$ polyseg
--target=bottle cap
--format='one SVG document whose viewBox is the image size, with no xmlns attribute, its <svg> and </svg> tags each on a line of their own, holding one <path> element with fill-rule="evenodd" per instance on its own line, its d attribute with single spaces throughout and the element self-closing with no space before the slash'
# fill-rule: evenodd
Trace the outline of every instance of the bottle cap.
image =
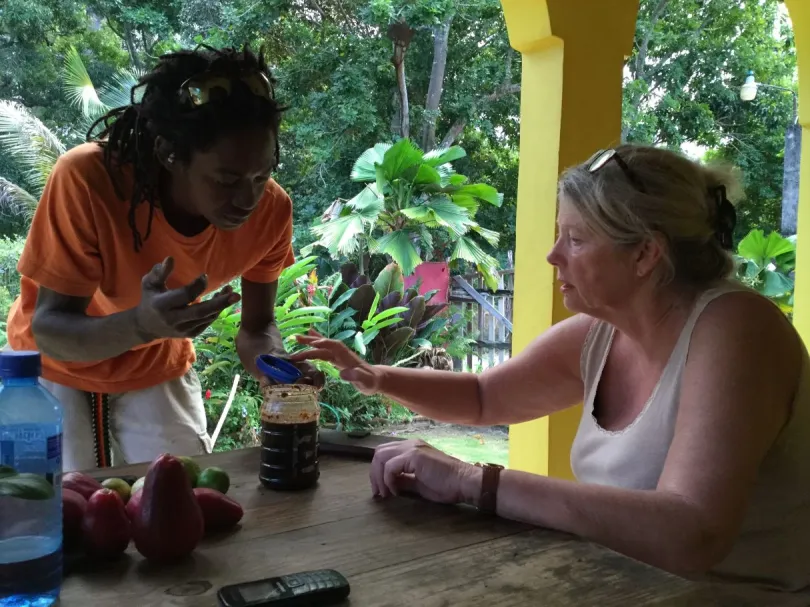
<svg viewBox="0 0 810 607">
<path fill-rule="evenodd" d="M 39 352 L 33 351 L 5 351 L 0 353 L 0 378 L 26 378 L 39 377 L 41 374 L 41 357 Z"/>
</svg>

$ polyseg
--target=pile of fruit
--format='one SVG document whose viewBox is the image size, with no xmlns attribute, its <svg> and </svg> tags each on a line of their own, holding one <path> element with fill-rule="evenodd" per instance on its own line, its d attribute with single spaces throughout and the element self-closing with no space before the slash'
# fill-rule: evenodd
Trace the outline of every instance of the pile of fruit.
<svg viewBox="0 0 810 607">
<path fill-rule="evenodd" d="M 145 477 L 140 478 L 131 486 L 120 478 L 111 478 L 99 483 L 96 479 L 78 472 L 66 473 L 62 480 L 63 526 L 65 552 L 82 552 L 91 557 L 109 558 L 124 553 L 132 539 L 137 551 L 148 560 L 165 563 L 185 557 L 194 550 L 206 532 L 224 530 L 234 527 L 243 517 L 243 509 L 236 501 L 226 496 L 230 483 L 227 473 L 216 467 L 202 469 L 191 459 L 164 454 L 152 461 Z"/>
</svg>

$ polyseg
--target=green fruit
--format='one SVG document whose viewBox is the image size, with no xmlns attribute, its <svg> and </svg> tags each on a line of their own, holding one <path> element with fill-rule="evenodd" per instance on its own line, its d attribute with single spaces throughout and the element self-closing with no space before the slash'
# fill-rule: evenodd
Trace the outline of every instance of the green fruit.
<svg viewBox="0 0 810 607">
<path fill-rule="evenodd" d="M 142 489 L 143 486 L 145 481 L 145 477 L 139 477 L 133 484 L 130 490 L 130 496 L 135 495 L 136 492 Z"/>
<path fill-rule="evenodd" d="M 185 468 L 186 472 L 190 479 L 192 488 L 198 486 L 198 481 L 201 471 L 199 464 L 189 457 L 187 456 L 180 456 L 176 458 L 181 461 Z"/>
<path fill-rule="evenodd" d="M 122 479 L 118 478 L 111 478 L 103 481 L 102 486 L 117 492 L 125 505 L 128 501 L 132 491 L 128 483 Z"/>
<path fill-rule="evenodd" d="M 40 475 L 28 473 L 23 473 L 0 478 L 0 496 L 14 497 L 29 500 L 43 500 L 53 498 L 55 494 L 53 485 L 44 477 Z"/>
<path fill-rule="evenodd" d="M 230 480 L 228 474 L 223 470 L 217 467 L 210 467 L 205 469 L 200 473 L 197 484 L 197 487 L 204 488 L 208 488 L 216 490 L 223 494 L 226 494 L 230 486 Z"/>
</svg>

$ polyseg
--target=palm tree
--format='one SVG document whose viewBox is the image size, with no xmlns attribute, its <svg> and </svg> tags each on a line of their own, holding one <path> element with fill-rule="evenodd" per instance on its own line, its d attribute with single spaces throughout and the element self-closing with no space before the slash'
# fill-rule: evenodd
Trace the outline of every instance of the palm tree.
<svg viewBox="0 0 810 607">
<path fill-rule="evenodd" d="M 368 183 L 355 197 L 347 201 L 335 201 L 312 229 L 318 240 L 301 251 L 305 255 L 316 246 L 324 246 L 335 259 L 339 255 L 351 256 L 368 248 L 369 252 L 385 254 L 400 266 L 405 276 L 411 275 L 423 259 L 432 257 L 433 252 L 450 248 L 449 261 L 463 260 L 475 265 L 491 289 L 497 288 L 497 261 L 483 250 L 471 236 L 476 233 L 493 247 L 497 245 L 500 235 L 477 224 L 475 216 L 481 202 L 501 206 L 503 197 L 493 186 L 481 183 L 468 184 L 466 177 L 455 172 L 451 163 L 465 156 L 465 151 L 459 146 L 424 152 L 409 139 L 402 139 L 392 145 L 380 143 L 365 151 L 356 161 L 351 173 L 352 181 Z"/>
<path fill-rule="evenodd" d="M 22 215 L 28 222 L 32 218 L 43 189 L 56 161 L 67 150 L 64 142 L 24 105 L 12 100 L 0 100 L 0 150 L 13 160 L 24 173 L 24 184 L 16 184 L 0 176 L 0 209 L 14 215 Z M 66 54 L 62 76 L 64 90 L 69 101 L 80 108 L 84 121 L 82 126 L 85 132 L 96 118 L 113 108 L 130 103 L 130 91 L 141 76 L 137 70 L 127 69 L 119 70 L 110 82 L 97 93 L 80 55 L 73 47 Z"/>
<path fill-rule="evenodd" d="M 0 149 L 22 169 L 24 174 L 25 186 L 14 183 L 0 176 L 0 204 L 4 210 L 12 214 L 20 214 L 30 218 L 33 213 L 48 177 L 58 157 L 65 152 L 65 146 L 56 134 L 45 125 L 26 107 L 16 101 L 0 100 Z"/>
</svg>

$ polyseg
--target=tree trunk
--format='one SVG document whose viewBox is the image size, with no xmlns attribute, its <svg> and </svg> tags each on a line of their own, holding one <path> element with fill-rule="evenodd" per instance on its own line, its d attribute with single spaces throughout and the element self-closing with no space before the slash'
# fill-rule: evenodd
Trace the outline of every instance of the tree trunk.
<svg viewBox="0 0 810 607">
<path fill-rule="evenodd" d="M 461 134 L 466 126 L 468 120 L 464 119 L 458 119 L 447 132 L 440 145 L 441 148 L 447 148 L 451 146 Z"/>
<path fill-rule="evenodd" d="M 388 37 L 394 41 L 394 53 L 392 58 L 392 62 L 396 71 L 400 103 L 400 134 L 404 139 L 410 136 L 409 106 L 407 85 L 405 77 L 405 58 L 407 50 L 414 32 L 405 22 L 399 22 L 390 25 L 388 31 Z"/>
<path fill-rule="evenodd" d="M 422 149 L 426 151 L 432 150 L 436 144 L 436 131 L 447 60 L 449 33 L 452 20 L 452 14 L 442 24 L 433 27 L 434 53 L 430 80 L 425 107 L 425 113 L 421 138 Z"/>
<path fill-rule="evenodd" d="M 143 70 L 143 65 L 138 55 L 133 35 L 132 28 L 128 25 L 124 25 L 123 38 L 125 45 L 129 53 L 134 67 L 139 70 Z"/>
<path fill-rule="evenodd" d="M 407 86 L 405 77 L 404 54 L 404 50 L 400 56 L 401 58 L 395 62 L 400 102 L 400 136 L 407 139 L 410 135 L 409 130 L 410 126 L 409 111 L 409 104 Z M 395 49 L 400 47 L 395 46 Z"/>
<path fill-rule="evenodd" d="M 475 106 L 478 106 L 495 101 L 507 95 L 520 93 L 521 89 L 521 85 L 517 83 L 512 83 L 512 68 L 515 51 L 510 49 L 507 54 L 504 69 L 504 77 L 502 83 L 497 90 L 483 97 L 476 101 Z M 448 131 L 440 144 L 440 148 L 446 148 L 451 146 L 463 132 L 468 122 L 467 118 L 458 118 Z"/>
<path fill-rule="evenodd" d="M 401 117 L 401 105 L 399 99 L 399 94 L 398 87 L 394 87 L 392 95 L 392 116 L 390 126 L 391 132 L 394 133 L 400 134 L 402 126 Z"/>
</svg>

